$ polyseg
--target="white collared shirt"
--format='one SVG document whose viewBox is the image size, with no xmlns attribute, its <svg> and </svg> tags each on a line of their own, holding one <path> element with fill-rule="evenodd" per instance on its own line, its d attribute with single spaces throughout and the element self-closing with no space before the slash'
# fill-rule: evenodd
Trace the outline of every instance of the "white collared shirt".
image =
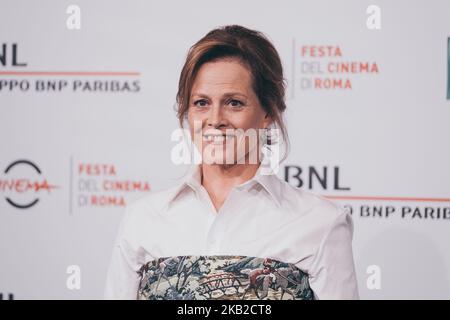
<svg viewBox="0 0 450 320">
<path fill-rule="evenodd" d="M 138 200 L 127 207 L 118 234 L 107 276 L 105 299 L 136 299 L 140 280 L 138 272 L 143 265 L 159 258 L 192 255 L 206 256 L 221 255 L 235 255 L 270 258 L 294 265 L 308 274 L 310 288 L 313 290 L 315 299 L 355 299 L 359 298 L 351 244 L 353 232 L 352 218 L 343 207 L 329 200 L 294 187 L 282 180 L 276 174 L 262 175 L 259 169 L 253 178 L 242 184 L 233 188 L 220 209 L 216 211 L 205 188 L 201 184 L 201 165 L 196 165 L 179 185 L 166 190 L 152 193 Z"/>
</svg>

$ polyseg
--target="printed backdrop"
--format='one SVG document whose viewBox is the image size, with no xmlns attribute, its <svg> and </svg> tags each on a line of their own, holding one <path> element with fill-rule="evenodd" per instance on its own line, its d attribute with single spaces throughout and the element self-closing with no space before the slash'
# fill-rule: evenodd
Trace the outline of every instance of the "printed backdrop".
<svg viewBox="0 0 450 320">
<path fill-rule="evenodd" d="M 171 140 L 171 134 L 178 126 L 174 108 L 179 74 L 189 47 L 214 27 L 229 24 L 239 24 L 262 31 L 272 40 L 282 57 L 288 86 L 286 115 L 292 147 L 278 174 L 293 185 L 328 197 L 351 209 L 355 225 L 354 250 L 361 297 L 365 299 L 398 298 L 450 298 L 450 115 L 449 70 L 450 2 L 446 1 L 226 1 L 47 1 L 0 0 L 0 298 L 7 299 L 102 299 L 106 272 L 119 222 L 126 204 L 144 195 L 173 185 L 187 168 L 171 163 L 171 150 L 178 143 Z"/>
</svg>

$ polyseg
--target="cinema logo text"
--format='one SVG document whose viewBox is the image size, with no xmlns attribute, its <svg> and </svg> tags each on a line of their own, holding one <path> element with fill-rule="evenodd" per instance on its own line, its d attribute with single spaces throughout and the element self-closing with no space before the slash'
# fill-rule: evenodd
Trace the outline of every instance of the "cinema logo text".
<svg viewBox="0 0 450 320">
<path fill-rule="evenodd" d="M 52 190 L 59 187 L 49 183 L 46 178 L 42 178 L 42 171 L 36 164 L 28 160 L 21 159 L 13 162 L 7 166 L 3 173 L 3 177 L 0 180 L 0 192 L 5 194 L 5 201 L 12 206 L 19 209 L 27 209 L 32 207 L 38 203 L 40 199 L 39 196 L 43 193 L 50 194 Z"/>
<path fill-rule="evenodd" d="M 298 49 L 294 39 L 293 43 L 294 47 L 293 67 L 295 71 L 293 77 L 295 78 L 295 74 L 301 74 L 298 79 L 292 79 L 292 82 L 297 84 L 301 90 L 352 90 L 354 87 L 355 75 L 377 75 L 380 71 L 377 62 L 373 61 L 347 60 L 344 56 L 343 51 L 339 45 L 301 45 Z M 299 63 L 295 62 L 298 59 L 298 55 L 300 59 Z"/>
<path fill-rule="evenodd" d="M 124 207 L 126 204 L 126 194 L 138 192 L 142 193 L 151 191 L 151 187 L 150 182 L 146 181 L 123 178 L 119 176 L 117 168 L 115 164 L 90 163 L 80 162 L 74 168 L 76 176 L 75 184 L 76 192 L 76 203 L 79 208 L 86 207 Z"/>
</svg>

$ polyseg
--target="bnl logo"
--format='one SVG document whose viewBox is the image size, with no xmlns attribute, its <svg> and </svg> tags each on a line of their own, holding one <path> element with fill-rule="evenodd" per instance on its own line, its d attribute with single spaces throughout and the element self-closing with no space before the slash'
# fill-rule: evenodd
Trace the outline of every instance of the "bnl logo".
<svg viewBox="0 0 450 320">
<path fill-rule="evenodd" d="M 448 67 L 447 74 L 447 100 L 450 100 L 450 37 L 448 38 L 447 51 L 447 69 Z"/>
<path fill-rule="evenodd" d="M 9 44 L 5 43 L 1 43 L 3 44 L 0 44 L 0 65 L 4 67 L 8 66 L 17 67 L 26 67 L 28 63 L 24 62 L 20 62 L 19 60 L 18 53 L 18 44 L 16 43 Z"/>
<path fill-rule="evenodd" d="M 14 295 L 11 293 L 9 293 L 7 297 L 7 300 L 14 300 Z M 0 300 L 4 300 L 3 295 L 3 293 L 0 293 Z"/>
</svg>

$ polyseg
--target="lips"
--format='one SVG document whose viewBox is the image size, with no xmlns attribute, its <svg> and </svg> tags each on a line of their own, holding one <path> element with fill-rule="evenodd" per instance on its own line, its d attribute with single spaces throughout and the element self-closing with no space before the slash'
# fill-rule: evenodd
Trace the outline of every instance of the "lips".
<svg viewBox="0 0 450 320">
<path fill-rule="evenodd" d="M 216 144 L 221 144 L 225 142 L 227 140 L 229 140 L 235 136 L 234 134 L 231 134 L 223 132 L 219 130 L 213 129 L 208 129 L 210 130 L 206 130 L 203 134 L 203 137 L 204 141 L 209 142 Z"/>
</svg>

